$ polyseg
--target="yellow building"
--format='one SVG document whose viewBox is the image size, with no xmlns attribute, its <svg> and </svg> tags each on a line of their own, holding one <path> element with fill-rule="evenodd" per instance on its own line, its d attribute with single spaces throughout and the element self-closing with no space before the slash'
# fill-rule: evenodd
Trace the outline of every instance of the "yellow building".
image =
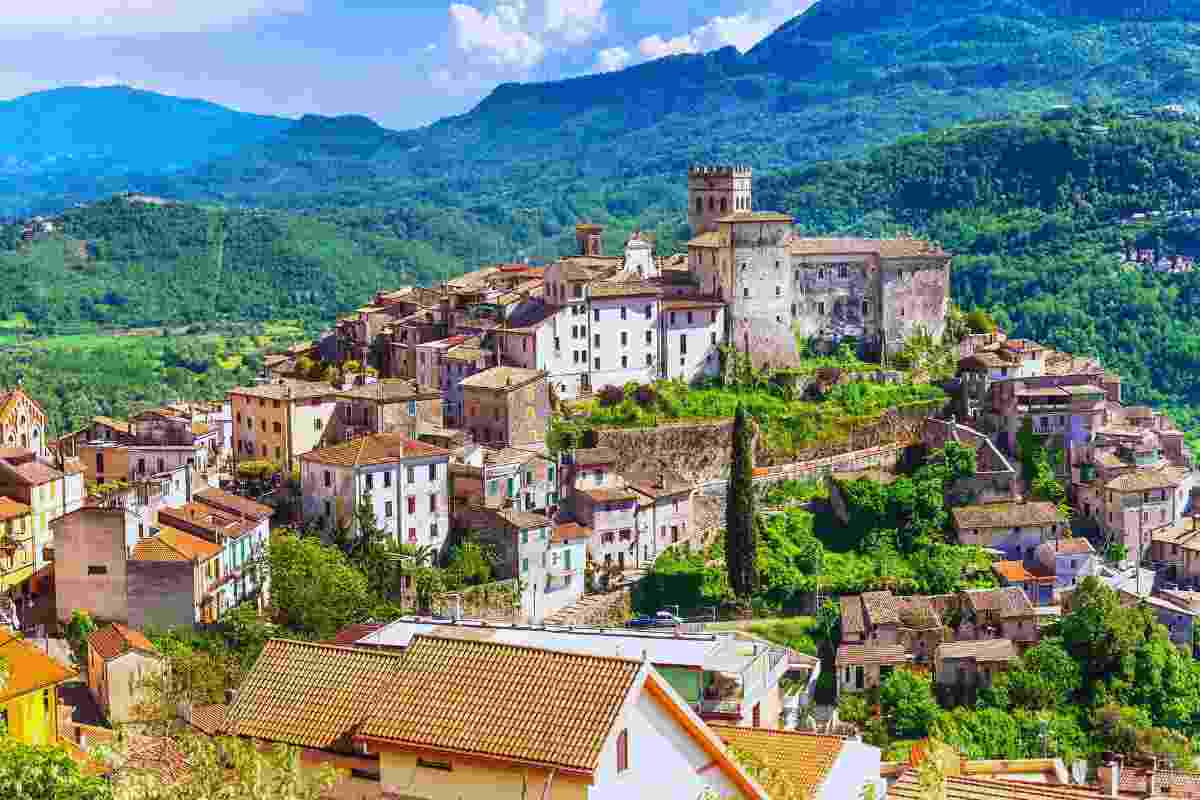
<svg viewBox="0 0 1200 800">
<path fill-rule="evenodd" d="M 0 395 L 0 447 L 29 449 L 37 455 L 43 457 L 49 455 L 46 433 L 47 427 L 46 417 L 40 405 L 30 397 L 19 387 Z"/>
<path fill-rule="evenodd" d="M 7 664 L 9 674 L 7 682 L 0 691 L 0 715 L 9 736 L 24 744 L 45 746 L 59 743 L 57 686 L 67 680 L 76 677 L 77 673 L 62 665 L 31 644 L 5 628 L 0 628 L 0 636 L 9 638 L 0 645 L 0 656 Z"/>
<path fill-rule="evenodd" d="M 317 447 L 331 424 L 336 406 L 335 390 L 326 383 L 293 382 L 234 388 L 229 393 L 233 425 L 232 450 L 235 461 L 267 460 L 283 465 L 296 466 L 299 456 Z"/>
<path fill-rule="evenodd" d="M 20 584 L 32 575 L 35 558 L 32 520 L 30 506 L 7 497 L 0 496 L 0 591 Z"/>
</svg>

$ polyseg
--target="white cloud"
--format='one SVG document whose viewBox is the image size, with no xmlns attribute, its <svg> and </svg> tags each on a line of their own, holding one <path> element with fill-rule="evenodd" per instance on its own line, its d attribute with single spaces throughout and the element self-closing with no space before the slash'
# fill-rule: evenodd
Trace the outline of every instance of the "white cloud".
<svg viewBox="0 0 1200 800">
<path fill-rule="evenodd" d="M 657 34 L 641 39 L 638 44 L 639 51 L 646 59 L 654 59 L 676 54 L 704 52 L 732 45 L 742 52 L 747 51 L 785 22 L 809 8 L 816 0 L 773 0 L 764 8 L 746 11 L 737 15 L 713 17 L 685 34 L 666 39 Z"/>
<path fill-rule="evenodd" d="M 546 33 L 559 35 L 568 44 L 578 44 L 584 42 L 605 31 L 607 27 L 607 19 L 603 9 L 604 0 L 546 0 L 543 28 Z"/>
<path fill-rule="evenodd" d="M 594 68 L 597 72 L 608 72 L 620 70 L 629 64 L 633 56 L 628 50 L 622 47 L 612 47 L 598 51 Z"/>
<path fill-rule="evenodd" d="M 524 68 L 532 67 L 542 60 L 545 50 L 544 44 L 521 27 L 523 7 L 506 4 L 498 5 L 494 13 L 485 15 L 474 7 L 458 3 L 449 6 L 457 47 L 466 53 L 494 66 Z"/>
<path fill-rule="evenodd" d="M 73 37 L 112 36 L 200 31 L 236 25 L 256 17 L 279 14 L 304 13 L 307 9 L 309 0 L 40 0 L 32 3 L 5 3 L 3 31 L 19 35 L 34 32 L 59 33 Z"/>
</svg>

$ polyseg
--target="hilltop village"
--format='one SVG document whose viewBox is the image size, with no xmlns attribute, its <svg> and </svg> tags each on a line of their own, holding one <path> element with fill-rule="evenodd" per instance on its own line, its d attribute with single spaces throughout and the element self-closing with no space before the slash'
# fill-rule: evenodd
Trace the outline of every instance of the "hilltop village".
<svg viewBox="0 0 1200 800">
<path fill-rule="evenodd" d="M 320 796 L 343 798 L 578 797 L 923 798 L 928 770 L 938 770 L 948 798 L 1134 798 L 1198 796 L 1200 777 L 1170 741 L 1200 716 L 1200 696 L 1125 715 L 1130 684 L 1105 685 L 1087 664 L 1151 653 L 1136 675 L 1168 696 L 1194 676 L 1200 602 L 1200 539 L 1195 520 L 1196 469 L 1183 433 L 1162 412 L 1122 402 L 1121 378 L 1095 359 L 1054 350 L 951 307 L 952 254 L 924 239 L 814 239 L 798 235 L 788 214 L 754 209 L 752 169 L 724 166 L 689 169 L 687 252 L 658 254 L 651 237 L 635 232 L 619 254 L 605 254 L 600 225 L 577 225 L 577 252 L 544 266 L 497 263 L 435 286 L 383 290 L 320 337 L 269 357 L 261 382 L 232 389 L 222 403 L 185 399 L 123 419 L 103 418 L 51 440 L 40 404 L 19 385 L 0 398 L 0 614 L 11 637 L 0 649 L 11 670 L 0 700 L 9 735 L 25 745 L 60 747 L 81 770 L 119 785 L 132 764 L 169 785 L 198 764 L 165 729 L 301 748 L 301 771 L 336 770 Z M 826 549 L 860 530 L 869 576 L 821 585 L 822 565 L 796 569 L 814 588 L 770 587 L 787 602 L 730 596 L 708 608 L 639 600 L 722 572 L 735 544 L 722 533 L 743 477 L 761 502 L 756 570 L 807 555 L 780 555 L 782 531 L 820 506 L 836 524 Z M 737 424 L 721 413 L 559 436 L 554 426 L 625 405 L 650 408 L 693 390 L 737 397 Z M 770 414 L 760 412 L 742 441 L 744 407 L 767 385 L 790 420 L 845 410 L 815 441 L 755 467 L 755 454 L 778 455 Z M 182 677 L 209 635 L 251 650 L 237 670 L 164 704 L 146 676 Z M 980 708 L 1027 726 L 1005 747 L 948 735 L 947 718 L 965 722 Z M 1083 691 L 1106 697 L 1073 740 L 1045 715 Z M 768 632 L 780 613 L 807 620 L 810 647 Z M 965 559 L 940 577 L 928 561 L 943 552 Z M 925 572 L 889 573 L 886 557 L 924 563 Z M 893 397 L 871 418 L 864 397 Z M 1101 653 L 1109 621 L 1125 624 Z M 102 753 L 125 747 L 119 767 Z M 364 586 L 352 605 L 345 587 Z"/>
</svg>

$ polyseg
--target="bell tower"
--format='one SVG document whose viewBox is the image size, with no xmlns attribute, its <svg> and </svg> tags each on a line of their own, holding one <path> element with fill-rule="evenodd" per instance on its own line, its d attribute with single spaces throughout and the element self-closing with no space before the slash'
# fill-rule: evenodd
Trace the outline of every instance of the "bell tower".
<svg viewBox="0 0 1200 800">
<path fill-rule="evenodd" d="M 696 236 L 717 229 L 716 220 L 724 216 L 752 211 L 752 168 L 744 166 L 694 166 L 689 169 L 688 182 L 688 215 L 692 236 Z"/>
</svg>

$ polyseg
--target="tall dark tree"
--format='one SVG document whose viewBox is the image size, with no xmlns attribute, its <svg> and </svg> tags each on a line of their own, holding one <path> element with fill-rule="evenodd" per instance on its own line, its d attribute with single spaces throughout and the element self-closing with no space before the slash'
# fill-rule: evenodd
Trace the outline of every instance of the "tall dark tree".
<svg viewBox="0 0 1200 800">
<path fill-rule="evenodd" d="M 739 405 L 736 411 L 733 432 L 730 478 L 727 490 L 726 517 L 726 562 L 730 585 L 737 597 L 746 599 L 755 591 L 758 582 L 756 513 L 753 483 L 753 429 L 743 406 Z"/>
</svg>

